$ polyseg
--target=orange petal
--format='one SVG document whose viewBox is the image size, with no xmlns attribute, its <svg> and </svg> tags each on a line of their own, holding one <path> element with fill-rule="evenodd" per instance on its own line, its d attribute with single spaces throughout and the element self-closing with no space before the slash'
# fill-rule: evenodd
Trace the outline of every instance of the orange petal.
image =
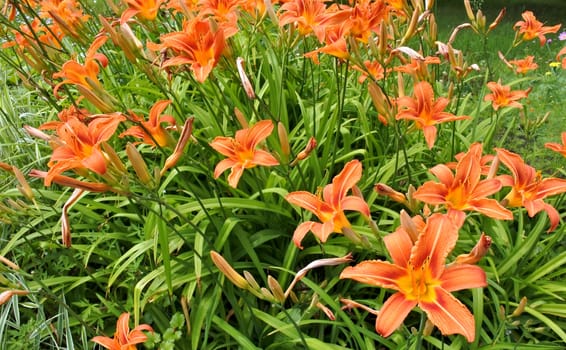
<svg viewBox="0 0 566 350">
<path fill-rule="evenodd" d="M 420 302 L 419 307 L 424 310 L 433 324 L 439 328 L 443 335 L 458 334 L 464 335 L 469 343 L 475 339 L 475 324 L 473 316 L 463 303 L 462 303 L 443 288 L 438 287 L 435 289 L 436 297 L 436 301 L 429 303 Z"/>
<path fill-rule="evenodd" d="M 398 290 L 397 283 L 398 279 L 406 275 L 407 271 L 403 268 L 385 261 L 375 260 L 370 260 L 368 261 L 364 261 L 356 265 L 345 268 L 340 275 L 340 279 L 347 278 L 363 283 L 384 288 Z"/>
<path fill-rule="evenodd" d="M 451 292 L 460 290 L 483 287 L 487 286 L 487 283 L 485 271 L 479 266 L 467 264 L 459 264 L 455 265 L 451 265 L 445 269 L 441 277 L 442 282 L 441 287 L 445 289 L 447 292 Z"/>
<path fill-rule="evenodd" d="M 116 333 L 116 338 L 118 338 L 121 344 L 127 344 L 128 340 L 128 335 L 130 331 L 129 324 L 130 313 L 122 313 L 119 317 L 117 322 Z"/>
<path fill-rule="evenodd" d="M 267 138 L 272 132 L 274 128 L 273 122 L 270 120 L 263 120 L 258 122 L 253 126 L 249 130 L 245 136 L 245 139 L 240 143 L 249 149 L 254 149 L 259 143 Z"/>
<path fill-rule="evenodd" d="M 333 206 L 338 207 L 340 202 L 346 195 L 349 190 L 361 179 L 362 173 L 362 165 L 360 161 L 356 160 L 352 160 L 346 164 L 341 172 L 336 176 L 334 178 L 332 182 L 332 197 L 328 199 L 324 198 Z"/>
<path fill-rule="evenodd" d="M 357 211 L 361 213 L 366 217 L 370 217 L 370 210 L 368 205 L 365 201 L 365 200 L 359 197 L 353 196 L 348 196 L 341 201 L 340 205 L 343 210 L 350 210 Z"/>
<path fill-rule="evenodd" d="M 301 243 L 306 234 L 314 229 L 316 225 L 322 225 L 319 223 L 314 222 L 310 221 L 307 221 L 298 225 L 294 232 L 293 237 L 293 241 L 296 246 L 300 249 L 303 249 Z"/>
<path fill-rule="evenodd" d="M 297 191 L 288 194 L 285 198 L 289 203 L 299 206 L 305 209 L 310 211 L 315 214 L 319 213 L 320 209 L 324 204 L 318 197 L 309 192 L 303 191 Z"/>
<path fill-rule="evenodd" d="M 429 217 L 426 224 L 425 230 L 420 234 L 418 239 L 411 254 L 411 263 L 416 267 L 421 267 L 426 259 L 430 259 L 429 264 L 433 277 L 438 278 L 444 269 L 445 261 L 448 254 L 454 247 L 458 238 L 458 229 L 447 215 L 437 213 Z"/>
<path fill-rule="evenodd" d="M 403 229 L 398 229 L 393 233 L 388 235 L 383 238 L 387 249 L 394 263 L 399 266 L 407 266 L 410 258 L 411 250 L 413 246 L 413 242 L 411 238 L 407 232 Z"/>
<path fill-rule="evenodd" d="M 244 168 L 241 164 L 236 164 L 232 167 L 230 175 L 228 177 L 228 182 L 231 187 L 236 188 L 238 184 L 239 180 L 243 174 Z"/>
<path fill-rule="evenodd" d="M 407 300 L 403 294 L 399 293 L 396 293 L 386 300 L 379 312 L 376 322 L 376 331 L 384 337 L 391 335 L 394 331 L 398 329 L 409 313 L 417 304 L 417 302 L 413 300 Z"/>
</svg>

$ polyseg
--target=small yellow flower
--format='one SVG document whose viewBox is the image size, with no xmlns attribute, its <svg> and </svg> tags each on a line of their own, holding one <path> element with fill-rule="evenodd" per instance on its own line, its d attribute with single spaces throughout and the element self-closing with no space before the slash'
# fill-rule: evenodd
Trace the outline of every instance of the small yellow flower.
<svg viewBox="0 0 566 350">
<path fill-rule="evenodd" d="M 556 68 L 560 66 L 560 62 L 558 62 L 552 61 L 554 62 L 550 62 L 549 65 L 550 67 L 555 68 Z"/>
</svg>

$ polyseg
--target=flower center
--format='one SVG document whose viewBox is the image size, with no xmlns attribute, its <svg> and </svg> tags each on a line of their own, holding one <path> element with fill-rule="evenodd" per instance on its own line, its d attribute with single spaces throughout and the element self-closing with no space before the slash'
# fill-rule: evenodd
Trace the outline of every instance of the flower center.
<svg viewBox="0 0 566 350">
<path fill-rule="evenodd" d="M 407 268 L 407 274 L 398 280 L 399 290 L 403 293 L 408 300 L 416 300 L 420 302 L 431 302 L 436 300 L 436 288 L 441 282 L 433 277 L 429 265 L 429 258 L 427 258 L 420 267 L 418 266 L 413 266 L 410 262 Z"/>
</svg>

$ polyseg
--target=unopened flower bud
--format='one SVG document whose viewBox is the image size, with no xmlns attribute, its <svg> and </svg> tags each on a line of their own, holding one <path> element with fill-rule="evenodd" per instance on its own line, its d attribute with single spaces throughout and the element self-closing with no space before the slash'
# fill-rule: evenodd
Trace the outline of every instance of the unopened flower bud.
<svg viewBox="0 0 566 350">
<path fill-rule="evenodd" d="M 233 284 L 242 289 L 247 289 L 249 285 L 245 278 L 238 274 L 226 260 L 218 253 L 214 251 L 211 251 L 210 254 L 213 262 L 217 267 Z"/>
<path fill-rule="evenodd" d="M 152 183 L 152 178 L 150 174 L 147 166 L 140 153 L 134 145 L 129 142 L 126 146 L 126 152 L 128 157 L 135 172 L 139 179 L 144 185 L 148 185 Z"/>
<path fill-rule="evenodd" d="M 282 154 L 286 157 L 288 157 L 290 153 L 290 147 L 288 139 L 288 134 L 285 126 L 282 122 L 278 122 L 277 126 L 278 130 L 278 136 L 280 141 L 281 149 Z"/>
<path fill-rule="evenodd" d="M 527 297 L 522 297 L 517 307 L 513 312 L 511 315 L 511 317 L 516 317 L 520 316 L 523 312 L 526 306 L 528 300 Z"/>
<path fill-rule="evenodd" d="M 496 27 L 502 20 L 506 12 L 506 8 L 503 8 L 499 13 L 495 20 L 489 25 L 487 32 L 488 33 Z"/>
<path fill-rule="evenodd" d="M 69 198 L 63 206 L 62 210 L 61 219 L 61 224 L 62 242 L 65 247 L 70 248 L 71 246 L 71 236 L 70 223 L 68 217 L 68 211 L 71 206 L 79 200 L 81 196 L 85 191 L 80 189 L 75 189 Z"/>
<path fill-rule="evenodd" d="M 260 290 L 260 286 L 259 285 L 255 279 L 252 274 L 245 270 L 243 272 L 244 277 L 248 283 L 251 288 L 256 290 Z"/>
<path fill-rule="evenodd" d="M 299 161 L 303 160 L 309 156 L 311 152 L 315 149 L 317 145 L 317 140 L 313 137 L 311 137 L 307 143 L 306 147 L 300 152 L 290 165 L 292 166 L 296 165 Z"/>
<path fill-rule="evenodd" d="M 382 183 L 379 183 L 374 186 L 374 190 L 380 195 L 388 197 L 396 202 L 401 203 L 406 203 L 407 201 L 405 195 L 399 192 L 394 190 L 394 189 L 387 185 Z"/>
<path fill-rule="evenodd" d="M 491 245 L 492 241 L 491 237 L 488 236 L 482 233 L 478 242 L 471 251 L 470 253 L 460 255 L 454 260 L 454 264 L 476 264 L 482 257 L 486 255 Z"/>
<path fill-rule="evenodd" d="M 284 293 L 278 281 L 270 275 L 268 275 L 268 280 L 267 278 L 268 285 L 273 295 L 278 301 L 282 303 L 284 302 L 286 298 Z"/>
<path fill-rule="evenodd" d="M 12 169 L 15 176 L 20 185 L 20 186 L 17 187 L 18 189 L 28 200 L 33 201 L 34 197 L 33 191 L 32 190 L 29 184 L 25 178 L 23 174 L 17 167 L 13 166 Z"/>
<path fill-rule="evenodd" d="M 180 158 L 183 152 L 185 147 L 192 135 L 192 128 L 194 117 L 191 117 L 186 120 L 182 131 L 179 139 L 172 154 L 167 158 L 163 167 L 160 172 L 159 177 L 163 176 L 165 172 L 176 164 Z"/>
<path fill-rule="evenodd" d="M 234 109 L 234 113 L 236 117 L 236 118 L 244 130 L 249 128 L 249 126 L 248 122 L 242 112 L 236 107 Z"/>
</svg>

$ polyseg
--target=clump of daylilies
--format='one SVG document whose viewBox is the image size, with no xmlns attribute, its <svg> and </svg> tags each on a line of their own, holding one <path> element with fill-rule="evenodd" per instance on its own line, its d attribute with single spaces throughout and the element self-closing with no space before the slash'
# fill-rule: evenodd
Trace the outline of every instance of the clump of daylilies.
<svg viewBox="0 0 566 350">
<path fill-rule="evenodd" d="M 246 195 L 248 178 L 263 186 L 259 171 L 273 172 L 280 179 L 281 201 L 292 216 L 300 212 L 301 220 L 292 233 L 293 249 L 304 249 L 304 242 L 326 244 L 337 234 L 346 237 L 349 245 L 373 254 L 383 246 L 382 256 L 344 268 L 339 278 L 394 291 L 377 311 L 352 300 L 343 299 L 344 309 L 360 307 L 376 316 L 375 330 L 385 338 L 400 328 L 409 313 L 416 308 L 445 335 L 460 334 L 470 343 L 477 337 L 473 314 L 452 292 L 487 286 L 486 273 L 478 263 L 490 251 L 491 237 L 481 233 L 472 252 L 451 258 L 468 219 L 481 215 L 494 220 L 514 220 L 513 208 L 524 207 L 530 218 L 544 210 L 550 221 L 549 233 L 560 224 L 560 213 L 545 199 L 566 192 L 566 180 L 544 175 L 507 148 L 490 148 L 497 121 L 484 143 L 474 142 L 451 162 L 430 167 L 430 181 L 409 184 L 406 195 L 384 183 L 372 184 L 380 201 L 384 197 L 406 208 L 399 212 L 400 225 L 391 233 L 383 234 L 374 220 L 375 213 L 359 185 L 368 176 L 369 158 L 332 160 L 341 169 L 335 176 L 327 169 L 328 180 L 309 189 L 292 181 L 291 172 L 302 172 L 328 141 L 311 131 L 306 118 L 296 125 L 272 113 L 264 100 L 268 89 L 259 75 L 247 75 L 239 52 L 260 50 L 263 42 L 249 49 L 245 44 L 251 32 L 274 37 L 302 60 L 304 67 L 321 65 L 329 61 L 356 78 L 351 81 L 370 98 L 375 109 L 368 113 L 404 143 L 415 131 L 420 147 L 433 155 L 439 143 L 450 135 L 446 124 L 454 125 L 480 117 L 465 114 L 460 108 L 457 89 L 468 75 L 490 69 L 467 61 L 464 53 L 454 47 L 455 37 L 465 27 L 485 37 L 501 23 L 505 10 L 488 26 L 481 10 L 474 14 L 468 0 L 463 1 L 469 21 L 457 28 L 447 42 L 439 42 L 432 0 L 363 0 L 340 3 L 319 0 L 255 1 L 231 0 L 109 1 L 113 15 L 100 17 L 96 33 L 88 33 L 87 21 L 93 20 L 76 1 L 6 1 L 2 14 L 13 20 L 17 14 L 34 19 L 11 28 L 10 40 L 2 44 L 3 49 L 12 48 L 43 80 L 39 84 L 22 70 L 17 72 L 30 84 L 36 84 L 58 108 L 57 119 L 36 127 L 25 126 L 27 133 L 46 142 L 52 150 L 46 171 L 34 169 L 28 175 L 42 179 L 45 186 L 56 184 L 74 189 L 61 210 L 62 245 L 72 247 L 69 209 L 88 192 L 133 196 L 148 193 L 158 197 L 168 183 L 162 179 L 183 161 L 215 165 L 204 176 L 215 184 L 215 194 Z M 269 303 L 298 302 L 292 288 L 313 268 L 342 265 L 355 260 L 354 254 L 315 260 L 298 272 L 285 291 L 273 276 L 267 278 L 267 287 L 261 287 L 249 271 L 239 274 L 221 254 L 209 248 L 212 262 L 234 285 Z M 120 88 L 112 85 L 112 67 L 116 51 L 158 88 L 146 98 L 123 98 Z M 477 101 L 495 114 L 520 110 L 533 88 L 519 89 L 498 80 L 486 82 L 487 93 Z M 129 329 L 129 312 L 118 317 L 114 337 L 96 336 L 92 341 L 108 349 L 131 349 L 147 340 L 152 327 L 146 324 Z M 528 10 L 513 27 L 517 33 L 510 49 L 535 38 L 544 46 L 548 34 L 557 32 L 561 25 L 545 26 Z M 212 121 L 202 117 L 203 110 L 225 117 L 225 110 L 211 108 L 206 99 L 220 99 L 227 104 L 241 96 L 251 111 L 247 115 L 232 105 L 238 124 L 230 117 Z M 510 59 L 500 52 L 500 59 L 517 74 L 526 75 L 538 68 L 534 56 Z M 2 169 L 16 174 L 23 194 L 33 200 L 33 193 L 20 170 L 0 162 Z M 549 143 L 544 146 L 566 156 L 566 132 L 561 133 L 562 144 Z M 334 320 L 334 313 L 315 296 L 310 303 Z M 183 99 L 202 94 L 202 106 L 193 108 Z M 447 84 L 438 83 L 438 66 L 446 65 Z M 28 291 L 12 290 L 1 293 L 0 302 Z M 566 47 L 555 56 L 566 69 Z M 198 150 L 183 159 L 190 140 Z M 299 141 L 292 139 L 298 130 L 309 129 Z M 69 50 L 74 45 L 82 45 L 82 55 Z M 237 93 L 227 94 L 230 84 L 237 84 Z M 172 25 L 160 26 L 158 22 L 170 18 Z M 212 198 L 222 204 L 222 195 Z M 220 77 L 229 76 L 229 84 Z"/>
</svg>

